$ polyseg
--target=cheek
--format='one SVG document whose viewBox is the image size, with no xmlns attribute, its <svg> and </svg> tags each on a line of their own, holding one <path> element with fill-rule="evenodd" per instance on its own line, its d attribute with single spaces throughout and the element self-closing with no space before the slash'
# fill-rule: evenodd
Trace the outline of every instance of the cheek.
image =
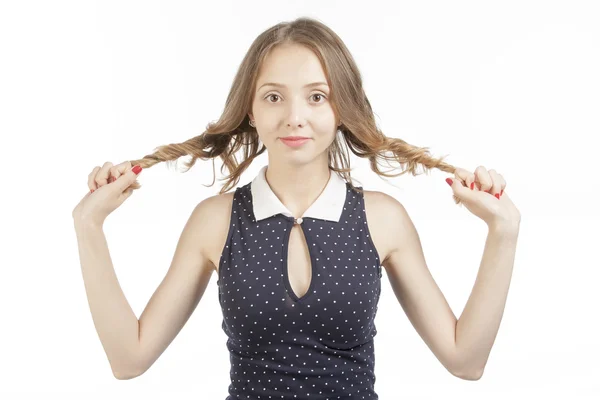
<svg viewBox="0 0 600 400">
<path fill-rule="evenodd" d="M 316 135 L 326 138 L 330 137 L 335 136 L 338 128 L 335 122 L 336 121 L 328 116 L 313 120 L 312 124 Z"/>
<path fill-rule="evenodd" d="M 325 149 L 329 147 L 335 140 L 337 135 L 337 130 L 331 127 L 331 125 L 323 126 L 323 130 L 321 130 L 314 132 L 316 144 L 319 149 Z"/>
</svg>

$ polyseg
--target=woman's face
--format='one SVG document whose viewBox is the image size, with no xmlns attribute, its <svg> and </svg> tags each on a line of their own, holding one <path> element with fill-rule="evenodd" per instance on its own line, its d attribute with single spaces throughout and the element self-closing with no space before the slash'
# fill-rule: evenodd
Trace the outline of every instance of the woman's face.
<svg viewBox="0 0 600 400">
<path fill-rule="evenodd" d="M 335 138 L 338 123 L 329 98 L 330 92 L 324 72 L 316 55 L 306 47 L 298 45 L 286 45 L 275 47 L 265 59 L 258 76 L 250 117 L 256 127 L 260 140 L 266 146 L 270 156 L 287 159 L 291 156 L 295 159 L 308 161 L 327 150 Z M 309 139 L 297 147 L 290 146 L 280 139 L 291 136 L 303 136 Z"/>
</svg>

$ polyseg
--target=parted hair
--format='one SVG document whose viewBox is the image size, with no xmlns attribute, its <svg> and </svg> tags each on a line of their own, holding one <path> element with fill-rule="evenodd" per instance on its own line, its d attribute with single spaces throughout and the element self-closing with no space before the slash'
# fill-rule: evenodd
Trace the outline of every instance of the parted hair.
<svg viewBox="0 0 600 400">
<path fill-rule="evenodd" d="M 190 160 L 185 162 L 186 172 L 194 165 L 197 159 L 213 161 L 213 186 L 215 182 L 214 158 L 220 157 L 222 161 L 221 173 L 225 167 L 228 173 L 219 193 L 223 194 L 238 184 L 241 175 L 256 157 L 262 154 L 267 148 L 260 142 L 256 128 L 251 126 L 248 115 L 251 111 L 258 73 L 265 58 L 276 46 L 290 44 L 302 45 L 313 51 L 318 58 L 324 71 L 330 90 L 330 100 L 337 120 L 341 122 L 334 140 L 328 150 L 329 170 L 338 174 L 356 190 L 350 178 L 350 163 L 348 150 L 352 151 L 356 156 L 369 159 L 371 169 L 380 176 L 395 177 L 410 172 L 414 177 L 420 173 L 416 170 L 420 164 L 425 173 L 434 168 L 453 174 L 456 168 L 442 160 L 446 157 L 435 158 L 430 155 L 428 147 L 416 147 L 399 138 L 387 137 L 377 126 L 372 108 L 364 91 L 361 74 L 353 57 L 339 36 L 321 21 L 307 17 L 301 17 L 292 21 L 279 23 L 262 32 L 253 42 L 240 64 L 232 83 L 222 114 L 216 122 L 209 123 L 203 133 L 184 142 L 159 146 L 153 153 L 136 160 L 130 160 L 132 166 L 139 165 L 145 169 L 161 162 L 173 162 L 183 156 L 191 156 Z M 379 165 L 379 161 L 396 161 L 399 165 L 399 173 L 382 172 Z M 129 188 L 138 189 L 142 186 L 136 181 Z M 455 204 L 461 202 L 454 196 Z"/>
</svg>

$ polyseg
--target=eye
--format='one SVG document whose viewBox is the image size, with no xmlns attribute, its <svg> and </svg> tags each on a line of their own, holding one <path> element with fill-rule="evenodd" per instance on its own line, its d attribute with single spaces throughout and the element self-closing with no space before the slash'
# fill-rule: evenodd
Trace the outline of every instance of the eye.
<svg viewBox="0 0 600 400">
<path fill-rule="evenodd" d="M 269 94 L 264 98 L 267 99 L 268 99 L 272 97 L 273 96 L 280 97 L 276 94 Z M 268 101 L 272 103 L 274 102 L 270 101 Z"/>
<path fill-rule="evenodd" d="M 270 94 L 269 94 L 263 99 L 269 99 L 267 100 L 271 103 L 275 103 L 278 101 L 271 101 L 274 95 L 277 98 L 279 98 L 279 95 L 272 93 Z M 324 94 L 320 93 L 316 93 L 310 96 L 312 97 L 319 96 L 319 98 L 326 98 L 326 96 Z M 321 101 L 317 101 L 317 103 L 321 103 Z"/>
<path fill-rule="evenodd" d="M 313 96 L 319 96 L 325 98 L 325 95 L 320 93 L 316 93 L 311 96 L 315 97 Z"/>
</svg>

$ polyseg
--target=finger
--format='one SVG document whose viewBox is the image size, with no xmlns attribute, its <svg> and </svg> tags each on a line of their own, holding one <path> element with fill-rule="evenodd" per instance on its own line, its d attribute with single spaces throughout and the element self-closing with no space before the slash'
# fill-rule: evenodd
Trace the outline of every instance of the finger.
<svg viewBox="0 0 600 400">
<path fill-rule="evenodd" d="M 125 161 L 111 168 L 110 175 L 114 178 L 110 181 L 114 182 L 121 176 L 125 173 L 132 168 L 131 162 L 129 161 Z"/>
<path fill-rule="evenodd" d="M 139 170 L 137 175 L 134 170 L 132 168 L 128 170 L 124 173 L 123 174 L 120 180 L 116 183 L 121 190 L 123 192 L 131 186 L 136 180 L 139 174 L 143 170 L 140 165 L 135 167 L 139 167 Z"/>
<path fill-rule="evenodd" d="M 454 193 L 455 197 L 461 200 L 468 198 L 470 190 L 463 185 L 460 179 L 456 179 L 448 178 L 446 181 L 449 183 Z"/>
<path fill-rule="evenodd" d="M 113 165 L 111 162 L 105 162 L 101 168 L 96 175 L 95 180 L 95 181 L 99 188 L 107 184 L 108 182 L 109 173 L 110 169 Z"/>
<path fill-rule="evenodd" d="M 500 195 L 500 192 L 502 189 L 503 180 L 501 176 L 493 169 L 492 169 L 488 171 L 488 172 L 492 181 L 492 185 L 490 190 L 489 193 L 493 195 L 497 195 L 496 194 Z"/>
<path fill-rule="evenodd" d="M 97 190 L 98 187 L 95 181 L 95 178 L 97 174 L 101 167 L 97 166 L 96 166 L 88 176 L 88 186 L 90 189 L 91 190 Z"/>
<path fill-rule="evenodd" d="M 464 186 L 465 186 L 471 190 L 480 190 L 476 187 L 475 182 L 475 174 L 465 169 L 460 168 L 455 172 L 455 176 L 461 180 L 462 181 L 464 181 Z"/>
<path fill-rule="evenodd" d="M 502 174 L 498 174 L 499 177 L 501 181 L 500 195 L 502 196 L 505 189 L 507 185 L 507 183 Z"/>
<path fill-rule="evenodd" d="M 500 181 L 500 195 L 501 197 L 504 193 L 505 188 L 506 190 L 506 180 L 502 174 L 498 174 L 498 178 Z"/>
<path fill-rule="evenodd" d="M 489 192 L 491 188 L 493 183 L 489 173 L 486 168 L 482 166 L 478 166 L 475 171 L 475 181 L 477 186 L 478 184 L 481 191 Z"/>
<path fill-rule="evenodd" d="M 121 193 L 121 199 L 120 199 L 122 202 L 128 199 L 132 194 L 134 190 L 130 188 Z"/>
<path fill-rule="evenodd" d="M 462 186 L 469 187 L 470 189 L 470 184 L 474 179 L 474 174 L 473 174 L 467 170 L 462 168 L 456 168 L 454 173 L 456 180 L 460 181 L 462 185 Z"/>
</svg>

